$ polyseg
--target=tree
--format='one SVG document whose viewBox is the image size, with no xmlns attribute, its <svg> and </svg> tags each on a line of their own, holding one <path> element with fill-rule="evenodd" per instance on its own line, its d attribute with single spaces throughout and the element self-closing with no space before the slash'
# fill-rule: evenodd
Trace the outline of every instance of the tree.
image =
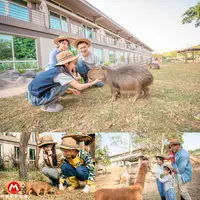
<svg viewBox="0 0 200 200">
<path fill-rule="evenodd" d="M 128 135 L 127 139 L 125 140 L 126 139 L 120 136 L 114 136 L 111 138 L 112 142 L 111 140 L 111 145 L 119 146 L 124 149 L 128 149 L 126 150 L 129 151 L 131 154 L 131 150 L 136 149 L 134 148 L 139 148 L 139 144 L 136 144 L 135 140 L 136 142 L 136 139 L 141 135 L 138 133 L 127 133 Z"/>
<path fill-rule="evenodd" d="M 200 1 L 196 6 L 192 7 L 191 7 L 187 10 L 185 12 L 181 17 L 183 17 L 182 22 L 182 24 L 188 24 L 193 22 L 194 20 L 195 22 L 195 27 L 196 27 L 200 26 Z"/>
<path fill-rule="evenodd" d="M 183 141 L 182 137 L 183 133 L 149 133 L 150 134 L 139 135 L 141 136 L 137 138 L 135 142 L 137 143 L 135 144 L 140 144 L 142 148 L 146 149 L 145 150 L 145 153 L 149 155 L 163 154 L 166 150 L 164 143 L 165 140 L 169 140 L 168 141 L 172 138 L 178 138 L 181 142 Z"/>
<path fill-rule="evenodd" d="M 14 50 L 15 56 L 15 60 L 36 60 L 36 49 L 35 40 L 31 38 L 27 38 L 21 37 L 13 36 Z"/>
<path fill-rule="evenodd" d="M 28 142 L 30 138 L 31 134 L 31 132 L 23 132 L 22 134 L 21 132 L 20 139 L 20 145 L 19 143 L 20 148 L 19 157 L 19 177 L 22 179 L 27 179 L 27 167 L 26 163 L 27 157 L 27 152 Z"/>
<path fill-rule="evenodd" d="M 97 166 L 98 169 L 98 165 L 103 165 L 105 168 L 111 164 L 111 161 L 109 155 L 109 151 L 108 147 L 106 147 L 102 148 L 101 145 L 101 141 L 102 137 L 100 133 L 97 133 L 95 136 L 95 144 L 96 148 L 95 153 L 95 159 Z M 105 171 L 106 173 L 106 170 Z"/>
</svg>

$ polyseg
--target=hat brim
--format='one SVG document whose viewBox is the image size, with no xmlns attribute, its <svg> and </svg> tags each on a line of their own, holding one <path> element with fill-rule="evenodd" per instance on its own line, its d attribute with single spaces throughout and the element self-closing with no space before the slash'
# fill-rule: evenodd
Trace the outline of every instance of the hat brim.
<svg viewBox="0 0 200 200">
<path fill-rule="evenodd" d="M 88 47 L 92 46 L 91 45 L 91 41 L 87 39 L 83 38 L 79 38 L 81 39 L 77 39 L 72 43 L 75 48 L 78 48 L 78 44 L 79 42 L 83 42 L 87 43 Z"/>
<path fill-rule="evenodd" d="M 56 66 L 61 65 L 63 65 L 70 62 L 74 61 L 78 58 L 78 54 L 77 56 L 75 56 L 71 58 L 64 60 L 56 64 Z"/>
<path fill-rule="evenodd" d="M 75 39 L 73 38 L 66 37 L 62 36 L 64 37 L 58 37 L 53 40 L 53 43 L 57 45 L 58 45 L 58 42 L 62 40 L 65 40 L 69 41 L 70 44 L 72 44 Z"/>
<path fill-rule="evenodd" d="M 157 158 L 163 158 L 161 159 L 165 160 L 165 157 L 163 156 L 154 156 Z"/>
<path fill-rule="evenodd" d="M 39 144 L 36 146 L 41 147 L 48 144 L 57 144 L 57 142 L 46 142 Z"/>
<path fill-rule="evenodd" d="M 172 171 L 173 168 L 172 167 L 168 165 L 164 165 L 164 167 L 165 167 Z"/>
<path fill-rule="evenodd" d="M 62 139 L 65 138 L 69 138 L 70 137 L 74 139 L 74 140 L 81 141 L 87 141 L 92 139 L 93 138 L 87 135 L 65 135 L 67 136 L 63 136 Z"/>
<path fill-rule="evenodd" d="M 80 150 L 81 148 L 77 146 L 78 147 L 74 146 L 69 146 L 67 145 L 65 146 L 61 144 L 60 147 L 60 149 L 67 149 L 65 150 L 71 149 L 71 150 L 75 149 Z"/>
<path fill-rule="evenodd" d="M 180 145 L 182 143 L 178 142 L 172 142 L 168 145 L 172 146 L 170 145 Z"/>
</svg>

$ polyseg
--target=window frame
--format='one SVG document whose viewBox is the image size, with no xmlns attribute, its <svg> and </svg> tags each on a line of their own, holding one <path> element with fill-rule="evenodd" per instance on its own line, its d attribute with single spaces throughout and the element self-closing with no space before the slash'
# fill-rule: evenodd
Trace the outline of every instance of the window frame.
<svg viewBox="0 0 200 200">
<path fill-rule="evenodd" d="M 49 10 L 49 28 L 62 31 L 65 32 L 69 32 L 69 24 L 67 20 L 68 17 L 60 14 L 55 13 L 55 11 Z M 51 18 L 51 13 L 58 15 L 60 20 L 60 28 L 62 29 L 56 29 L 51 27 L 50 16 Z M 63 26 L 62 22 L 63 22 L 62 18 L 63 16 L 66 20 L 65 19 L 66 26 L 66 30 L 67 31 L 63 30 Z"/>
<path fill-rule="evenodd" d="M 29 161 L 35 161 L 36 159 L 36 149 L 30 147 L 29 150 Z M 30 151 L 31 152 L 32 149 L 34 152 L 34 159 L 31 159 L 30 153 L 31 155 Z"/>
<path fill-rule="evenodd" d="M 14 155 L 16 160 L 19 160 L 20 148 L 19 146 L 14 146 Z M 19 151 L 18 152 L 15 150 L 19 149 Z"/>
<path fill-rule="evenodd" d="M 16 70 L 16 65 L 14 64 L 19 63 L 36 63 L 37 67 L 36 68 L 37 69 L 39 69 L 38 62 L 38 52 L 37 43 L 37 39 L 32 37 L 21 35 L 13 35 L 5 33 L 1 33 L 0 31 L 0 38 L 2 34 L 3 35 L 10 36 L 12 37 L 11 43 L 12 53 L 12 60 L 0 60 L 0 63 L 13 63 L 13 69 Z M 34 40 L 35 41 L 36 55 L 36 60 L 15 60 L 14 43 L 13 38 L 14 36 L 19 37 L 30 38 Z M 35 68 L 28 68 L 31 69 L 35 69 Z"/>
<path fill-rule="evenodd" d="M 116 60 L 116 56 L 115 53 L 116 54 L 115 50 L 110 50 L 109 48 L 109 61 L 110 63 L 115 63 L 116 62 L 115 58 Z M 112 62 L 110 59 L 110 52 L 113 52 L 114 54 L 114 61 Z"/>
<path fill-rule="evenodd" d="M 93 52 L 95 53 L 95 49 L 100 50 L 101 50 L 101 55 L 102 59 L 101 61 L 99 57 L 98 57 L 100 61 L 101 64 L 105 63 L 104 62 L 104 58 L 103 49 L 99 47 L 94 46 L 94 48 Z M 95 55 L 97 56 L 96 53 Z"/>
</svg>

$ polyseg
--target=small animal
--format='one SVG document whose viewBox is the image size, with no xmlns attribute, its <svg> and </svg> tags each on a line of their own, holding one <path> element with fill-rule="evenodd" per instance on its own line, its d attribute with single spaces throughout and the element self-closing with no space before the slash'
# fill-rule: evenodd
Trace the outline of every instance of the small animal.
<svg viewBox="0 0 200 200">
<path fill-rule="evenodd" d="M 157 63 L 150 63 L 149 66 L 151 69 L 160 69 L 160 65 Z"/>
<path fill-rule="evenodd" d="M 41 196 L 40 193 L 43 192 L 44 194 L 44 196 L 49 194 L 47 193 L 50 192 L 56 194 L 55 188 L 53 188 L 50 184 L 46 182 L 41 182 L 41 181 L 39 182 L 27 182 L 26 185 L 26 194 L 30 195 L 31 193 L 35 192 L 37 196 Z"/>
<path fill-rule="evenodd" d="M 127 171 L 123 173 L 120 179 L 120 183 L 121 187 L 128 187 L 130 183 L 130 176 L 128 172 Z"/>
<path fill-rule="evenodd" d="M 117 98 L 121 96 L 121 91 L 132 91 L 136 94 L 135 95 L 133 99 L 133 103 L 140 97 L 145 97 L 147 96 L 149 92 L 149 88 L 148 88 L 153 82 L 153 77 L 150 71 L 144 67 L 139 65 L 130 64 L 126 64 L 122 65 L 120 62 L 120 67 L 112 68 L 107 67 L 103 66 L 99 66 L 92 69 L 88 72 L 88 78 L 92 80 L 99 79 L 103 81 L 106 84 L 110 86 L 112 95 L 112 100 L 116 100 Z"/>
</svg>

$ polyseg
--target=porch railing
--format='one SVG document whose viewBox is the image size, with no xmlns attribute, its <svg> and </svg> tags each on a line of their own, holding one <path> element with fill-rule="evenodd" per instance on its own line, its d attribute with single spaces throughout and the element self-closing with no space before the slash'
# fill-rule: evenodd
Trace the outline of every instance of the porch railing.
<svg viewBox="0 0 200 200">
<path fill-rule="evenodd" d="M 45 24 L 45 16 L 43 12 L 37 11 L 24 6 L 19 5 L 9 1 L 0 1 L 0 15 L 1 15 L 9 17 L 23 21 L 28 22 L 29 22 L 40 25 L 44 26 Z"/>
</svg>

